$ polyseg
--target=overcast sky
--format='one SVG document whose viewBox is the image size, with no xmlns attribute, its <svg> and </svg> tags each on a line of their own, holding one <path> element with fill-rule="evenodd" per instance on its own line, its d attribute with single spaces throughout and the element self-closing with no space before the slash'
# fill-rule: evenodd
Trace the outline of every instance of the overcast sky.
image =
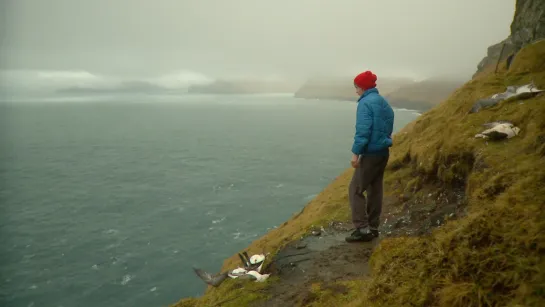
<svg viewBox="0 0 545 307">
<path fill-rule="evenodd" d="M 5 69 L 78 70 L 109 74 L 157 74 L 183 70 L 195 71 L 213 76 L 246 75 L 306 76 L 316 74 L 350 74 L 366 69 L 371 69 L 383 74 L 414 74 L 419 75 L 473 73 L 489 45 L 496 43 L 508 36 L 516 0 L 248 0 L 1 0 L 0 67 Z"/>
</svg>

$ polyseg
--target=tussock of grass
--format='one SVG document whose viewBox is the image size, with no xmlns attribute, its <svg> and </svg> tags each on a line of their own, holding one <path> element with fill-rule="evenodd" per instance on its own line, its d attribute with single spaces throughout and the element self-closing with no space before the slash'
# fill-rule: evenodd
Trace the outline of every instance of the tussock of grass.
<svg viewBox="0 0 545 307">
<path fill-rule="evenodd" d="M 365 298 L 366 291 L 363 291 L 367 285 L 363 280 L 350 280 L 346 281 L 342 281 L 334 283 L 326 283 L 317 282 L 312 284 L 306 295 L 303 296 L 303 300 L 299 301 L 298 306 L 326 307 L 335 306 L 357 306 L 352 304 L 352 303 Z"/>
<path fill-rule="evenodd" d="M 264 290 L 269 283 L 278 281 L 278 277 L 271 277 L 265 282 L 248 282 L 247 280 L 229 279 L 222 283 L 221 287 L 213 288 L 209 289 L 206 295 L 198 299 L 196 298 L 186 298 L 173 305 L 177 307 L 208 307 L 213 306 L 232 307 L 247 306 L 251 304 L 252 302 L 265 300 L 269 297 Z"/>
<path fill-rule="evenodd" d="M 505 90 L 507 85 L 519 85 L 534 81 L 538 87 L 545 88 L 545 40 L 528 46 L 518 53 L 509 71 L 501 68 L 497 75 L 490 73 L 480 74 L 453 93 L 451 97 L 410 124 L 396 134 L 385 179 L 385 193 L 413 193 L 426 183 L 446 189 L 465 188 L 468 206 L 468 216 L 447 223 L 427 237 L 408 237 L 386 239 L 381 242 L 370 259 L 372 274 L 369 279 L 349 282 L 345 286 L 348 292 L 330 291 L 319 284 L 310 289 L 312 305 L 318 306 L 545 306 L 545 149 L 545 94 L 522 101 L 506 101 L 473 114 L 467 114 L 476 100 Z M 288 242 L 301 236 L 309 227 L 332 220 L 348 218 L 347 188 L 353 170 L 348 169 L 307 205 L 303 211 L 281 226 L 251 244 L 249 251 L 274 253 Z M 521 128 L 521 134 L 511 139 L 499 142 L 487 142 L 473 136 L 483 130 L 482 124 L 496 120 L 510 120 Z M 220 300 L 240 293 L 235 283 L 228 282 L 219 289 L 209 290 L 200 300 L 186 300 L 196 306 L 212 306 Z M 262 292 L 256 291 L 258 297 L 243 295 L 232 303 L 241 306 L 263 299 Z M 235 266 L 239 261 L 235 255 L 225 261 L 223 269 Z M 263 284 L 255 287 L 267 287 Z"/>
</svg>

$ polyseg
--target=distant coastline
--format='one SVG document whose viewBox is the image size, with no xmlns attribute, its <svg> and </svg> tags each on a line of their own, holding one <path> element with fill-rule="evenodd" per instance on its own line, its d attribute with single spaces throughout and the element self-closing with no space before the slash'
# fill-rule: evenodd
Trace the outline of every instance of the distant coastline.
<svg viewBox="0 0 545 307">
<path fill-rule="evenodd" d="M 387 96 L 386 98 L 391 106 L 399 110 L 403 110 L 412 111 L 419 113 L 425 112 L 434 106 L 424 101 L 416 101 L 393 99 L 389 99 Z M 357 98 L 355 95 L 352 99 L 345 97 L 333 97 L 329 96 L 323 97 L 299 97 L 296 95 L 293 96 L 296 98 L 308 100 L 330 100 L 342 102 L 350 102 L 357 103 Z"/>
<path fill-rule="evenodd" d="M 170 88 L 144 81 L 130 81 L 106 87 L 77 86 L 62 88 L 54 92 L 59 95 L 90 95 L 113 94 L 177 95 L 280 95 L 284 96 L 291 95 L 295 98 L 313 100 L 329 100 L 336 101 L 357 102 L 356 94 L 352 85 L 343 78 L 333 78 L 329 79 L 309 79 L 301 85 L 301 82 L 292 81 L 234 80 L 218 80 L 205 84 L 192 85 L 186 88 Z M 400 109 L 414 110 L 420 112 L 425 112 L 441 102 L 455 91 L 464 82 L 439 78 L 432 78 L 417 82 L 413 80 L 400 78 L 384 78 L 377 87 L 379 91 L 389 102 L 391 106 Z"/>
<path fill-rule="evenodd" d="M 389 102 L 391 106 L 400 109 L 406 109 L 424 112 L 432 108 L 447 98 L 455 90 L 463 84 L 463 81 L 457 80 L 451 80 L 443 78 L 432 78 L 417 82 L 406 79 L 384 79 L 377 87 L 379 91 Z M 357 101 L 356 95 L 352 86 L 340 80 L 308 80 L 294 95 L 295 98 L 314 99 L 322 99 L 342 101 Z"/>
</svg>

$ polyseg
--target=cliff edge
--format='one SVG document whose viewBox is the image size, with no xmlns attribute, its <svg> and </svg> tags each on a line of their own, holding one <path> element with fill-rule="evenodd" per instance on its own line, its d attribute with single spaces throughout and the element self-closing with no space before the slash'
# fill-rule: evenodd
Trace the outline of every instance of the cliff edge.
<svg viewBox="0 0 545 307">
<path fill-rule="evenodd" d="M 474 76 L 486 71 L 493 71 L 500 63 L 506 67 L 508 66 L 507 59 L 516 56 L 517 52 L 526 45 L 540 40 L 545 39 L 545 1 L 541 0 L 517 0 L 515 14 L 510 27 L 511 33 L 507 38 L 500 42 L 489 47 L 486 55 L 477 66 L 477 70 Z"/>
<path fill-rule="evenodd" d="M 350 244 L 342 242 L 342 235 L 348 231 L 349 211 L 347 189 L 353 170 L 349 168 L 328 186 L 300 212 L 283 224 L 252 243 L 246 250 L 251 254 L 269 252 L 264 270 L 271 273 L 273 277 L 263 283 L 229 279 L 218 288 L 209 288 L 201 298 L 185 298 L 173 306 L 470 306 L 545 306 L 545 298 L 545 176 L 545 94 L 523 99 L 511 99 L 473 113 L 468 113 L 475 101 L 506 90 L 506 86 L 533 83 L 539 88 L 545 88 L 545 40 L 527 44 L 519 50 L 509 69 L 501 68 L 497 73 L 483 72 L 453 92 L 450 97 L 405 127 L 394 136 L 394 144 L 385 177 L 385 196 L 380 239 L 368 244 Z M 493 141 L 475 138 L 485 123 L 499 120 L 511 121 L 522 131 L 510 140 Z M 239 266 L 237 254 L 225 260 L 222 271 Z"/>
</svg>

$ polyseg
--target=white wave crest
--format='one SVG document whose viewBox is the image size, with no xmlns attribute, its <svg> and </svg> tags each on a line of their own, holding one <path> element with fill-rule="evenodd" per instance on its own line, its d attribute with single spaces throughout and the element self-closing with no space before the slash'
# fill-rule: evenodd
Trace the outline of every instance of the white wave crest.
<svg viewBox="0 0 545 307">
<path fill-rule="evenodd" d="M 127 274 L 128 275 L 124 275 L 120 283 L 121 285 L 125 285 L 129 283 L 134 277 L 135 276 L 131 275 Z"/>
</svg>

